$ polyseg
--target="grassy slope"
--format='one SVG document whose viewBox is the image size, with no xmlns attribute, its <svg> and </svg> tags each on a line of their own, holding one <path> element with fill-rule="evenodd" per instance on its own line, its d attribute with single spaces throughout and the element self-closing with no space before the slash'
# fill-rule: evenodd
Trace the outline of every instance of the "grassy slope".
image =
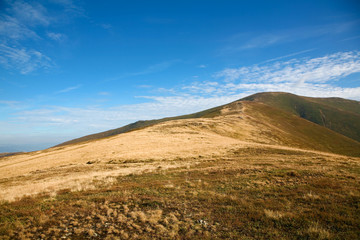
<svg viewBox="0 0 360 240">
<path fill-rule="evenodd" d="M 359 142 L 311 122 L 284 111 L 259 102 L 249 102 L 246 104 L 247 108 L 246 113 L 253 117 L 254 121 L 258 121 L 258 123 L 266 125 L 273 130 L 263 133 L 268 135 L 269 138 L 278 138 L 283 144 L 300 148 L 309 149 L 313 149 L 321 151 L 330 152 L 351 156 L 360 156 L 360 144 Z"/>
<path fill-rule="evenodd" d="M 11 156 L 19 154 L 22 154 L 24 152 L 3 152 L 5 153 L 0 153 L 0 158 L 5 157 Z"/>
<path fill-rule="evenodd" d="M 154 120 L 138 121 L 119 128 L 114 129 L 98 133 L 93 134 L 67 141 L 56 146 L 55 147 L 89 141 L 108 137 L 123 133 L 141 129 L 150 126 L 160 123 L 172 120 L 186 119 L 203 117 L 206 118 L 213 117 L 219 115 L 222 106 L 220 106 L 203 111 L 192 114 L 184 115 L 175 117 L 171 117 Z"/>
<path fill-rule="evenodd" d="M 360 239 L 359 205 L 360 201 L 360 165 L 359 158 L 354 158 L 271 148 L 238 148 L 220 157 L 201 157 L 181 160 L 189 162 L 189 167 L 167 170 L 159 168 L 154 172 L 123 176 L 112 176 L 116 179 L 111 186 L 105 184 L 95 189 L 72 192 L 64 190 L 53 196 L 26 197 L 17 201 L 0 203 L 0 239 L 119 239 L 188 239 Z M 257 102 L 244 102 L 246 114 L 253 118 L 254 124 L 267 125 L 266 129 L 274 129 L 263 134 L 275 134 L 273 137 L 292 145 L 296 145 L 328 151 L 357 151 L 359 143 L 321 126 L 290 114 L 286 111 Z M 197 115 L 210 117 L 219 114 L 220 107 Z"/>
<path fill-rule="evenodd" d="M 346 99 L 338 98 L 306 98 L 309 99 L 311 101 L 330 106 L 350 112 L 360 115 L 360 102 Z"/>
<path fill-rule="evenodd" d="M 360 239 L 359 201 L 360 203 L 359 180 L 360 174 L 359 161 L 355 159 L 336 158 L 327 156 L 282 150 L 280 149 L 240 149 L 220 159 L 195 159 L 200 163 L 190 168 L 183 168 L 166 171 L 159 169 L 155 172 L 138 175 L 118 176 L 112 186 L 92 190 L 75 192 L 63 191 L 54 197 L 47 196 L 35 198 L 26 198 L 13 202 L 0 204 L 0 239 L 169 239 Z"/>
<path fill-rule="evenodd" d="M 301 117 L 317 124 L 323 126 L 357 141 L 360 141 L 360 102 L 337 98 L 315 98 L 303 97 L 287 93 L 260 93 L 249 96 L 241 100 L 261 102 L 273 107 L 286 111 Z"/>
<path fill-rule="evenodd" d="M 303 97 L 287 93 L 260 93 L 238 100 L 264 103 L 268 108 L 261 104 L 252 106 L 252 110 L 247 113 L 254 115 L 254 121 L 259 121 L 259 124 L 269 124 L 283 131 L 280 132 L 267 133 L 274 138 L 277 133 L 281 141 L 287 145 L 337 153 L 353 156 L 360 156 L 360 113 L 360 102 L 337 98 L 315 98 Z M 220 111 L 224 106 L 228 106 L 232 103 L 192 114 L 155 120 L 139 121 L 120 128 L 86 136 L 63 143 L 57 146 L 61 146 L 99 139 L 123 133 L 140 129 L 160 123 L 172 120 L 196 118 L 205 117 L 209 118 L 220 115 Z M 263 117 L 258 114 L 262 112 Z M 309 124 L 309 121 L 316 124 Z M 330 129 L 333 131 L 326 131 Z"/>
</svg>

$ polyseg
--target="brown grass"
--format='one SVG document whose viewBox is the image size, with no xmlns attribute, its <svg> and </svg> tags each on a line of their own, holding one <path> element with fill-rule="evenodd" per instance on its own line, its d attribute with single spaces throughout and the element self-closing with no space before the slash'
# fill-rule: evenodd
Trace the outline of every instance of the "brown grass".
<svg viewBox="0 0 360 240">
<path fill-rule="evenodd" d="M 261 150 L 248 148 L 235 150 L 220 158 L 200 158 L 185 160 L 198 163 L 177 168 L 162 169 L 137 175 L 118 176 L 113 184 L 90 190 L 76 192 L 64 191 L 53 197 L 43 196 L 22 199 L 2 204 L 0 210 L 0 236 L 5 239 L 38 238 L 48 239 L 66 237 L 72 239 L 83 238 L 106 239 L 132 239 L 136 238 L 147 239 L 161 238 L 168 239 L 295 239 L 357 239 L 360 235 L 359 210 L 357 206 L 360 201 L 359 180 L 360 159 L 337 156 L 320 155 L 316 153 L 291 151 L 271 148 Z"/>
</svg>

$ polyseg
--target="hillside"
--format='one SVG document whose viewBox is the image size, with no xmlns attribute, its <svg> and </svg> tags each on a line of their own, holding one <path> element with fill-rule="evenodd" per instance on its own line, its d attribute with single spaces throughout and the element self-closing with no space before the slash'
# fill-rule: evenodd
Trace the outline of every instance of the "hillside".
<svg viewBox="0 0 360 240">
<path fill-rule="evenodd" d="M 219 109 L 222 107 L 216 107 L 211 109 L 192 114 L 184 115 L 175 117 L 171 117 L 154 120 L 143 120 L 135 122 L 119 128 L 113 129 L 106 131 L 85 136 L 68 141 L 65 142 L 55 146 L 55 147 L 78 143 L 104 138 L 112 136 L 119 134 L 141 129 L 150 126 L 160 123 L 168 121 L 181 119 L 200 118 L 200 117 L 207 118 L 217 116 L 219 113 Z"/>
<path fill-rule="evenodd" d="M 264 96 L 253 96 L 215 108 L 186 116 L 139 122 L 121 128 L 81 138 L 60 146 L 39 151 L 0 157 L 0 239 L 263 239 L 357 239 L 360 235 L 359 204 L 360 198 L 360 142 L 310 121 L 290 112 L 293 105 L 282 104 L 287 107 L 274 107 L 272 103 L 264 103 Z M 327 99 L 315 99 L 309 106 L 326 106 Z M 350 109 L 354 103 L 349 101 L 347 113 L 358 114 Z M 342 105 L 342 100 L 335 99 L 335 104 Z M 279 95 L 277 92 L 264 95 Z"/>
<path fill-rule="evenodd" d="M 298 96 L 293 94 L 285 93 L 258 93 L 242 99 L 250 101 L 261 102 L 272 107 L 294 114 L 300 117 L 327 128 L 360 142 L 360 102 L 338 98 L 314 98 Z"/>
<path fill-rule="evenodd" d="M 52 169 L 58 174 L 66 172 L 69 177 L 64 179 L 51 178 L 51 187 L 60 188 L 69 184 L 74 185 L 73 178 L 87 181 L 95 176 L 109 175 L 113 173 L 105 171 L 95 172 L 89 175 L 89 171 L 95 166 L 107 165 L 112 163 L 116 164 L 126 162 L 146 162 L 191 158 L 215 156 L 219 157 L 238 148 L 251 147 L 261 148 L 268 147 L 286 149 L 292 149 L 298 151 L 326 152 L 330 154 L 338 154 L 350 156 L 360 156 L 360 143 L 354 140 L 319 125 L 287 112 L 260 102 L 241 100 L 223 106 L 198 113 L 169 119 L 148 121 L 152 126 L 144 127 L 124 133 L 97 139 L 55 147 L 41 151 L 20 154 L 3 158 L 0 162 L 1 178 L 13 178 L 17 181 L 19 176 L 26 176 L 30 174 L 46 172 Z M 16 184 L 10 189 L 14 196 L 24 193 L 24 187 Z M 36 192 L 36 184 L 30 180 L 25 191 Z M 2 196 L 11 197 L 10 191 L 5 188 L 0 192 Z M 84 169 L 88 169 L 84 173 L 80 174 Z M 43 187 L 43 182 L 38 184 Z M 182 165 L 181 160 L 178 164 Z"/>
<path fill-rule="evenodd" d="M 360 102 L 338 98 L 312 98 L 299 96 L 287 93 L 258 93 L 242 99 L 235 102 L 248 101 L 252 101 L 261 102 L 272 107 L 274 113 L 280 110 L 290 113 L 332 130 L 360 142 Z M 173 120 L 197 118 L 211 118 L 219 115 L 221 109 L 228 105 L 224 105 L 207 110 L 192 114 L 153 120 L 140 121 L 118 128 L 94 134 L 89 135 L 68 141 L 60 144 L 54 147 L 94 140 L 108 137 L 140 129 L 160 123 Z M 272 114 L 270 111 L 268 114 Z"/>
<path fill-rule="evenodd" d="M 263 139 L 274 139 L 278 140 L 270 144 L 281 145 L 296 147 L 303 149 L 310 149 L 335 153 L 352 156 L 360 156 L 360 142 L 359 142 L 314 123 L 303 119 L 303 118 L 288 113 L 277 108 L 270 107 L 269 105 L 257 102 L 243 102 L 241 103 L 246 103 L 247 109 L 246 113 L 250 116 L 252 121 L 257 124 L 261 130 L 260 136 L 263 135 Z"/>
</svg>

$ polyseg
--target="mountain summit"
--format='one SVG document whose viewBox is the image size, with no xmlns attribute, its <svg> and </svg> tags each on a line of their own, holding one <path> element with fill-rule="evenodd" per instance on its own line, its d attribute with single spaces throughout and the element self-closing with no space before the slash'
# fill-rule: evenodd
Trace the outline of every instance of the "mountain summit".
<svg viewBox="0 0 360 240">
<path fill-rule="evenodd" d="M 225 105 L 192 114 L 155 120 L 140 121 L 115 129 L 99 133 L 86 136 L 65 142 L 55 147 L 97 140 L 133 131 L 139 130 L 165 122 L 169 125 L 176 120 L 188 120 L 184 122 L 195 122 L 201 119 L 211 119 L 219 124 L 222 122 L 234 117 L 233 126 L 229 125 L 229 132 L 224 131 L 220 133 L 217 130 L 217 125 L 212 126 L 213 131 L 221 135 L 229 136 L 236 139 L 260 143 L 272 144 L 290 146 L 356 156 L 360 155 L 360 106 L 360 102 L 356 101 L 338 98 L 315 98 L 299 96 L 293 94 L 280 92 L 265 92 L 255 94 Z M 237 124 L 240 123 L 252 126 L 253 132 L 247 132 L 247 130 L 236 128 Z M 249 135 L 245 139 L 245 131 Z"/>
</svg>

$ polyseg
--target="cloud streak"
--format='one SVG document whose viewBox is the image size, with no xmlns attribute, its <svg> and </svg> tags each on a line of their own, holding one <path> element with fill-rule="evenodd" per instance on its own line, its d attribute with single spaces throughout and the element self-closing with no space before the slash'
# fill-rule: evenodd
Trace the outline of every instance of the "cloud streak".
<svg viewBox="0 0 360 240">
<path fill-rule="evenodd" d="M 331 36 L 343 33 L 348 31 L 358 25 L 358 21 L 351 21 L 349 22 L 345 22 L 333 24 L 314 26 L 310 26 L 301 28 L 293 29 L 285 29 L 281 31 L 276 32 L 256 34 L 257 33 L 245 33 L 237 34 L 228 39 L 229 45 L 224 48 L 219 52 L 222 54 L 232 54 L 241 51 L 250 50 L 258 48 L 264 48 L 269 47 L 275 45 L 299 41 L 307 39 L 324 37 L 325 36 Z"/>
<path fill-rule="evenodd" d="M 81 87 L 83 85 L 78 84 L 80 85 L 73 86 L 60 90 L 55 93 L 59 93 L 57 94 L 61 93 L 66 93 L 77 89 Z"/>
<path fill-rule="evenodd" d="M 17 70 L 22 74 L 27 74 L 32 72 L 38 69 L 47 69 L 54 66 L 53 61 L 49 57 L 38 51 L 33 49 L 29 49 L 21 47 L 11 47 L 4 44 L 0 44 L 0 64 L 8 69 L 13 69 Z"/>
<path fill-rule="evenodd" d="M 275 61 L 280 60 L 286 58 L 292 57 L 306 53 L 310 52 L 315 50 L 315 48 L 311 49 L 310 49 L 297 52 L 293 53 L 278 57 L 267 60 L 262 62 L 262 63 L 266 63 Z"/>
<path fill-rule="evenodd" d="M 136 76 L 140 76 L 162 72 L 168 69 L 176 63 L 181 61 L 182 60 L 176 59 L 173 60 L 165 61 L 151 65 L 140 71 L 128 73 L 123 75 L 107 79 L 103 80 L 103 82 L 117 81 L 118 80 L 124 78 Z"/>
<path fill-rule="evenodd" d="M 51 24 L 56 22 L 59 23 L 61 18 L 62 20 L 66 19 L 65 16 L 60 16 L 59 14 L 49 13 L 45 5 L 50 3 L 45 1 L 43 4 L 36 2 L 29 3 L 21 0 L 16 0 L 12 1 L 7 1 L 4 10 L 0 12 L 0 64 L 7 69 L 15 70 L 23 74 L 27 74 L 42 69 L 47 69 L 55 65 L 51 59 L 44 51 L 37 48 L 29 48 L 29 42 L 33 42 L 40 43 L 50 38 L 51 39 L 60 42 L 66 39 L 66 35 L 49 31 Z M 54 3 L 62 6 L 61 14 L 69 14 L 80 10 L 71 1 L 63 0 L 53 0 Z"/>
<path fill-rule="evenodd" d="M 295 84 L 299 84 L 307 82 L 310 83 L 324 83 L 333 80 L 337 80 L 353 73 L 360 72 L 360 52 L 354 51 L 352 52 L 341 52 L 317 58 L 307 59 L 294 59 L 284 62 L 276 62 L 272 64 L 264 65 L 255 65 L 248 67 L 232 68 L 228 68 L 215 74 L 215 77 L 222 78 L 227 82 L 238 81 L 249 83 L 250 82 L 254 83 L 259 82 L 273 83 L 273 84 L 286 82 Z"/>
</svg>

